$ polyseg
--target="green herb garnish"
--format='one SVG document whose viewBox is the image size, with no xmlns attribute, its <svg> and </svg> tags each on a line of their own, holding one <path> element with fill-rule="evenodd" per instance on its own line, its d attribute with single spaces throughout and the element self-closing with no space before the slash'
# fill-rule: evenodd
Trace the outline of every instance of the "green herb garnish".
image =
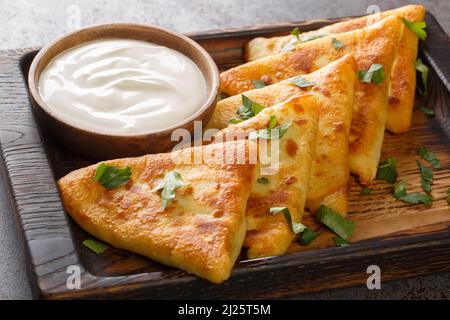
<svg viewBox="0 0 450 320">
<path fill-rule="evenodd" d="M 299 87 L 303 88 L 304 87 L 309 87 L 315 85 L 315 83 L 313 82 L 308 81 L 307 79 L 302 76 L 297 76 L 299 77 L 296 77 L 291 80 L 290 79 L 290 83 L 294 84 Z"/>
<path fill-rule="evenodd" d="M 305 228 L 300 237 L 298 241 L 303 245 L 308 245 L 317 237 L 317 233 L 310 229 L 309 228 Z"/>
<path fill-rule="evenodd" d="M 286 207 L 274 207 L 269 209 L 270 213 L 274 215 L 281 213 L 284 215 L 286 221 L 290 227 L 292 231 L 296 234 L 303 232 L 306 228 L 303 224 L 294 222 L 293 223 L 292 218 L 289 209 Z"/>
<path fill-rule="evenodd" d="M 423 29 L 425 29 L 427 25 L 425 21 L 415 22 L 408 20 L 402 17 L 402 19 L 405 25 L 413 32 L 418 36 L 418 38 L 425 42 L 427 35 L 427 34 L 425 30 Z"/>
<path fill-rule="evenodd" d="M 161 192 L 162 204 L 163 209 L 165 209 L 169 203 L 175 199 L 175 191 L 179 188 L 187 185 L 182 179 L 181 175 L 175 171 L 170 171 L 165 174 L 162 182 L 157 185 L 152 191 L 154 192 L 162 190 Z"/>
<path fill-rule="evenodd" d="M 378 166 L 377 178 L 385 181 L 392 184 L 396 182 L 397 178 L 397 173 L 396 169 L 397 161 L 395 157 L 392 157 L 388 158 Z"/>
<path fill-rule="evenodd" d="M 273 116 L 270 116 L 268 129 L 274 129 L 276 125 L 276 116 L 272 115 Z"/>
<path fill-rule="evenodd" d="M 223 100 L 224 99 L 228 97 L 228 95 L 221 91 L 220 91 L 217 97 L 217 101 Z"/>
<path fill-rule="evenodd" d="M 357 75 L 358 75 L 359 80 L 362 82 L 369 83 L 373 83 L 377 85 L 379 85 L 385 78 L 385 73 L 383 65 L 379 64 L 372 64 L 367 71 L 363 70 L 359 70 Z"/>
<path fill-rule="evenodd" d="M 339 247 L 348 246 L 349 244 L 349 242 L 342 238 L 338 236 L 335 236 L 333 239 L 336 246 Z"/>
<path fill-rule="evenodd" d="M 354 222 L 346 219 L 337 213 L 332 209 L 324 205 L 321 205 L 318 210 L 316 215 L 316 219 L 329 228 L 342 238 L 347 239 L 353 234 L 354 230 Z"/>
<path fill-rule="evenodd" d="M 258 80 L 252 80 L 252 82 L 256 89 L 264 88 L 266 85 L 264 81 Z"/>
<path fill-rule="evenodd" d="M 242 106 L 238 108 L 236 112 L 239 117 L 240 118 L 236 118 L 229 120 L 229 123 L 234 124 L 238 123 L 251 118 L 258 114 L 260 112 L 264 109 L 264 106 L 255 102 L 251 100 L 246 96 L 242 94 L 241 93 L 242 102 Z"/>
<path fill-rule="evenodd" d="M 440 167 L 440 161 L 434 154 L 429 152 L 426 148 L 422 146 L 418 149 L 418 153 L 421 157 L 432 165 L 434 169 L 439 169 Z"/>
<path fill-rule="evenodd" d="M 335 38 L 333 37 L 331 40 L 333 47 L 337 50 L 339 50 L 343 48 L 344 46 L 344 44 Z"/>
<path fill-rule="evenodd" d="M 394 184 L 394 195 L 393 193 L 394 198 L 398 199 L 399 200 L 403 197 L 407 195 L 407 182 L 404 180 L 402 180 Z"/>
<path fill-rule="evenodd" d="M 363 187 L 361 190 L 361 194 L 364 195 L 370 195 L 370 189 L 367 187 Z"/>
<path fill-rule="evenodd" d="M 104 252 L 108 247 L 107 245 L 94 240 L 84 240 L 82 243 L 83 245 L 92 251 L 97 254 L 100 254 Z"/>
<path fill-rule="evenodd" d="M 425 192 L 430 193 L 432 190 L 431 185 L 433 182 L 433 174 L 432 170 L 426 167 L 418 160 L 416 162 L 420 170 L 421 182 L 422 187 Z"/>
<path fill-rule="evenodd" d="M 98 182 L 107 189 L 113 189 L 127 183 L 131 178 L 131 168 L 127 166 L 123 168 L 120 168 L 113 166 L 108 165 L 104 163 L 102 163 L 97 166 L 94 178 L 94 181 Z"/>
<path fill-rule="evenodd" d="M 265 177 L 261 177 L 257 179 L 257 183 L 260 184 L 265 184 L 263 185 L 268 184 L 270 183 L 269 179 L 268 179 Z"/>
<path fill-rule="evenodd" d="M 429 68 L 424 64 L 423 63 L 421 59 L 417 59 L 415 63 L 415 69 L 421 73 L 421 77 L 423 89 L 419 86 L 419 82 L 418 81 L 416 87 L 418 92 L 423 96 L 427 95 L 428 93 L 428 82 Z"/>
<path fill-rule="evenodd" d="M 410 204 L 415 204 L 422 203 L 428 205 L 432 203 L 432 199 L 430 195 L 423 193 L 419 192 L 407 193 L 407 181 L 403 180 L 398 182 L 394 185 L 394 197 L 397 199 Z"/>
<path fill-rule="evenodd" d="M 417 108 L 419 108 L 421 112 L 428 116 L 433 117 L 435 116 L 435 114 L 434 110 L 431 109 L 424 106 L 420 106 Z"/>
<path fill-rule="evenodd" d="M 292 123 L 286 123 L 274 128 L 268 128 L 250 132 L 249 137 L 247 137 L 251 140 L 262 139 L 266 140 L 279 139 L 284 136 L 287 131 L 292 125 Z M 270 122 L 269 125 L 270 127 Z"/>
<path fill-rule="evenodd" d="M 298 27 L 296 27 L 289 33 L 295 38 L 296 38 L 297 41 L 300 41 L 300 31 Z"/>
</svg>

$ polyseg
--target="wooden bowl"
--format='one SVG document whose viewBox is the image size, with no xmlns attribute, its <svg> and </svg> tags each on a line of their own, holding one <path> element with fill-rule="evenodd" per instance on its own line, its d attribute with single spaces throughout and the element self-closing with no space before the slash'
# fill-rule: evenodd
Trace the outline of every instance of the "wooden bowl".
<svg viewBox="0 0 450 320">
<path fill-rule="evenodd" d="M 178 128 L 184 128 L 192 132 L 195 121 L 203 121 L 203 127 L 207 124 L 214 110 L 217 96 L 219 91 L 219 73 L 216 65 L 208 53 L 197 43 L 185 36 L 171 31 L 154 26 L 130 23 L 111 23 L 91 26 L 64 35 L 50 43 L 41 50 L 34 59 L 30 68 L 28 79 L 30 93 L 35 116 L 42 130 L 52 138 L 70 149 L 89 157 L 101 160 L 169 151 L 179 141 L 171 141 L 172 131 Z M 164 130 L 140 134 L 106 134 L 80 128 L 68 123 L 52 111 L 40 96 L 38 89 L 38 83 L 41 72 L 54 57 L 68 49 L 87 42 L 103 39 L 131 39 L 148 41 L 174 49 L 189 57 L 200 69 L 206 81 L 207 89 L 207 97 L 205 101 L 192 116 Z"/>
</svg>

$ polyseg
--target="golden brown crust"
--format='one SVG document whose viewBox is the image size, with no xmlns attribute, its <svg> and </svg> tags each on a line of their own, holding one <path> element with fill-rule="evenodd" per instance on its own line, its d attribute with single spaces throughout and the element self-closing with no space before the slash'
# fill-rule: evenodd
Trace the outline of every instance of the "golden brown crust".
<svg viewBox="0 0 450 320">
<path fill-rule="evenodd" d="M 386 129 L 394 133 L 400 133 L 408 131 L 410 126 L 414 103 L 416 75 L 414 64 L 417 57 L 418 45 L 418 37 L 408 29 L 404 31 L 400 41 L 398 51 L 392 69 L 391 76 L 391 83 L 389 87 L 389 100 Z M 340 33 L 362 28 L 381 19 L 394 15 L 398 15 L 412 21 L 422 21 L 425 14 L 425 8 L 420 5 L 408 5 L 400 8 L 383 12 L 382 13 L 349 20 L 333 24 L 320 29 L 304 33 L 301 35 L 315 35 L 327 33 L 332 34 Z M 255 38 L 247 44 L 245 52 L 246 60 L 251 61 L 266 57 L 281 52 L 282 48 L 290 41 L 294 38 L 288 34 L 288 36 L 268 38 Z"/>
<path fill-rule="evenodd" d="M 106 161 L 107 165 L 130 166 L 132 170 L 132 179 L 127 185 L 111 190 L 106 189 L 92 179 L 96 169 L 96 165 L 72 172 L 58 181 L 61 196 L 66 210 L 81 227 L 96 237 L 116 247 L 139 253 L 162 263 L 179 268 L 216 283 L 222 282 L 227 279 L 244 240 L 246 226 L 244 213 L 254 176 L 255 164 L 173 164 L 171 154 L 155 154 L 141 157 Z M 160 194 L 151 191 L 159 183 L 166 172 L 175 169 L 189 185 L 176 190 L 177 197 L 173 204 L 162 210 Z M 256 145 L 251 142 L 246 146 L 244 141 L 206 146 L 204 152 L 231 153 L 236 147 L 246 149 L 248 158 L 248 147 L 254 149 Z M 175 152 L 175 158 L 190 157 L 192 151 L 199 150 L 190 148 Z"/>
<path fill-rule="evenodd" d="M 336 34 L 332 36 L 345 45 L 341 50 L 337 50 L 333 47 L 330 36 L 298 45 L 294 50 L 263 58 L 231 69 L 221 74 L 222 91 L 231 95 L 240 93 L 253 87 L 252 80 L 264 77 L 275 83 L 287 78 L 307 73 L 341 57 L 347 53 L 352 53 L 356 58 L 358 69 L 366 70 L 374 63 L 383 64 L 386 74 L 390 74 L 393 61 L 404 26 L 399 17 L 394 15 L 368 27 L 345 33 Z M 387 107 L 387 89 L 389 85 L 389 76 L 380 85 L 360 83 L 358 80 L 355 90 L 353 121 L 350 137 L 350 165 L 351 171 L 359 176 L 362 183 L 366 184 L 371 182 L 375 176 L 381 150 L 386 121 Z"/>
<path fill-rule="evenodd" d="M 257 177 L 267 177 L 269 184 L 261 184 L 255 181 L 248 202 L 246 214 L 248 222 L 248 231 L 244 245 L 248 248 L 247 254 L 249 258 L 280 255 L 284 253 L 294 238 L 294 234 L 282 214 L 273 215 L 268 211 L 273 207 L 289 207 L 293 222 L 299 222 L 304 209 L 315 144 L 318 121 L 318 100 L 314 94 L 303 93 L 295 96 L 286 102 L 265 109 L 256 116 L 246 121 L 222 130 L 221 134 L 226 136 L 238 132 L 248 133 L 259 129 L 267 128 L 270 117 L 275 116 L 277 120 L 277 126 L 291 121 L 292 125 L 281 139 L 268 141 L 269 147 L 274 143 L 279 143 L 279 164 L 276 170 L 271 174 L 260 173 Z M 265 169 L 269 166 L 260 159 L 260 168 Z M 264 150 L 261 146 L 260 141 L 260 150 Z"/>
<path fill-rule="evenodd" d="M 287 80 L 259 89 L 254 89 L 244 93 L 250 99 L 264 106 L 270 106 L 284 101 L 299 93 L 314 93 L 320 102 L 319 128 L 316 146 L 316 154 L 313 163 L 306 203 L 306 207 L 313 212 L 323 203 L 331 207 L 338 212 L 345 215 L 347 211 L 347 204 L 348 200 L 347 193 L 341 191 L 346 189 L 349 176 L 348 148 L 352 114 L 353 94 L 356 70 L 356 63 L 352 55 L 347 55 L 314 72 L 304 76 L 308 80 L 315 83 L 313 87 L 303 88 L 293 85 Z M 236 111 L 241 105 L 241 96 L 237 95 L 224 99 L 217 104 L 215 111 L 207 128 L 217 128 L 221 129 L 229 125 L 228 120 L 236 116 Z"/>
</svg>

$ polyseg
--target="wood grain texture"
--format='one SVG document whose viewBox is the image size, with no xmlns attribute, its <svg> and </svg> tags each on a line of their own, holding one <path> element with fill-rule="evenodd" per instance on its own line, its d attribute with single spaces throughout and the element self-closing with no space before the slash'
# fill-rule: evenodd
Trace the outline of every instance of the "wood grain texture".
<svg viewBox="0 0 450 320">
<path fill-rule="evenodd" d="M 293 296 L 302 292 L 316 291 L 365 283 L 367 278 L 366 267 L 374 263 L 382 267 L 382 281 L 450 270 L 450 209 L 445 200 L 445 191 L 450 185 L 450 66 L 448 62 L 450 51 L 448 38 L 431 15 L 427 15 L 429 39 L 420 49 L 420 54 L 427 64 L 432 67 L 429 98 L 419 102 L 435 109 L 436 117 L 430 120 L 419 112 L 415 112 L 412 130 L 403 135 L 386 134 L 382 158 L 395 155 L 398 159 L 399 178 L 408 180 L 411 190 L 418 191 L 419 179 L 416 149 L 423 144 L 441 159 L 442 169 L 435 171 L 433 190 L 434 204 L 430 207 L 419 205 L 408 205 L 393 199 L 389 185 L 377 180 L 372 186 L 370 196 L 360 196 L 360 186 L 353 182 L 350 189 L 350 218 L 356 221 L 356 232 L 351 246 L 340 248 L 331 247 L 331 234 L 317 225 L 320 236 L 309 248 L 293 244 L 285 256 L 248 261 L 242 259 L 237 263 L 230 280 L 221 285 L 214 285 L 178 270 L 172 269 L 131 253 L 111 248 L 101 255 L 96 255 L 80 244 L 83 240 L 92 238 L 64 214 L 54 180 L 73 170 L 94 162 L 65 149 L 40 132 L 34 121 L 22 72 L 26 72 L 37 50 L 25 49 L 4 51 L 0 53 L 0 139 L 5 171 L 9 180 L 18 223 L 24 234 L 29 260 L 29 269 L 36 295 L 46 299 L 69 298 L 275 298 Z M 312 22 L 253 27 L 245 30 L 221 30 L 191 36 L 209 51 L 222 70 L 242 63 L 242 44 L 257 36 L 271 36 L 284 34 L 297 25 L 306 31 L 321 27 L 332 22 L 323 20 Z M 81 290 L 68 290 L 66 286 L 67 266 L 78 265 L 82 272 Z M 312 218 L 305 222 L 314 226 Z"/>
</svg>

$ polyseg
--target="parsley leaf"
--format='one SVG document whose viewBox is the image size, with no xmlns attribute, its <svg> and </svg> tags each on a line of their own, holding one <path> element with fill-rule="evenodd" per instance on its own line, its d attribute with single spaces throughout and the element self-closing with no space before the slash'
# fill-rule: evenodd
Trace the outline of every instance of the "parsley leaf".
<svg viewBox="0 0 450 320">
<path fill-rule="evenodd" d="M 252 82 L 256 89 L 264 88 L 266 85 L 264 81 L 260 80 L 252 80 Z"/>
<path fill-rule="evenodd" d="M 342 238 L 347 239 L 353 234 L 354 230 L 354 222 L 346 219 L 337 213 L 332 209 L 324 205 L 321 205 L 318 210 L 316 215 L 316 219 L 329 228 Z"/>
<path fill-rule="evenodd" d="M 422 203 L 428 205 L 432 203 L 432 199 L 430 195 L 423 193 L 419 192 L 407 193 L 407 184 L 405 180 L 404 180 L 397 182 L 394 186 L 394 197 L 397 199 L 407 203 L 414 204 Z"/>
<path fill-rule="evenodd" d="M 264 139 L 264 140 L 279 139 L 284 136 L 287 131 L 292 125 L 292 123 L 288 122 L 290 123 L 285 123 L 277 127 L 271 129 L 269 128 L 250 132 L 249 137 L 247 137 L 251 140 Z"/>
<path fill-rule="evenodd" d="M 395 157 L 392 157 L 388 158 L 378 166 L 377 178 L 385 181 L 392 184 L 396 182 L 397 178 L 397 173 L 396 169 L 397 161 Z"/>
<path fill-rule="evenodd" d="M 418 107 L 421 111 L 421 112 L 428 116 L 432 116 L 431 117 L 435 116 L 435 114 L 434 110 L 431 109 L 424 106 L 420 106 Z"/>
<path fill-rule="evenodd" d="M 268 129 L 272 129 L 275 128 L 276 124 L 276 116 L 272 115 L 273 116 L 270 116 Z"/>
<path fill-rule="evenodd" d="M 331 40 L 333 47 L 337 50 L 339 50 L 343 48 L 344 46 L 344 44 L 335 38 L 333 37 Z"/>
<path fill-rule="evenodd" d="M 395 199 L 401 200 L 401 198 L 407 195 L 407 182 L 404 180 L 402 180 L 394 184 L 394 193 L 393 195 Z"/>
<path fill-rule="evenodd" d="M 286 221 L 290 227 L 292 231 L 296 234 L 303 232 L 306 228 L 303 224 L 294 222 L 293 223 L 292 218 L 289 209 L 286 207 L 274 207 L 269 209 L 270 213 L 274 215 L 281 213 L 284 215 Z"/>
<path fill-rule="evenodd" d="M 425 192 L 430 193 L 432 190 L 431 185 L 433 182 L 433 173 L 430 168 L 425 167 L 418 159 L 416 162 L 419 167 L 420 171 L 421 181 L 422 187 Z"/>
<path fill-rule="evenodd" d="M 300 41 L 300 31 L 298 27 L 296 27 L 289 33 L 297 39 L 297 41 Z"/>
<path fill-rule="evenodd" d="M 229 123 L 235 124 L 251 118 L 253 117 L 263 110 L 265 107 L 251 100 L 246 96 L 242 94 L 241 93 L 242 102 L 242 106 L 238 108 L 236 112 L 239 117 L 240 118 L 236 118 L 229 120 Z"/>
<path fill-rule="evenodd" d="M 101 254 L 102 253 L 107 249 L 109 248 L 108 245 L 104 244 L 94 240 L 84 240 L 82 243 L 83 245 L 92 251 L 97 254 Z"/>
<path fill-rule="evenodd" d="M 371 83 L 371 82 L 377 85 L 379 85 L 385 78 L 385 73 L 383 65 L 379 64 L 372 64 L 367 71 L 363 70 L 359 70 L 357 75 L 360 81 L 366 83 Z"/>
<path fill-rule="evenodd" d="M 299 239 L 300 244 L 304 245 L 308 245 L 317 237 L 317 233 L 312 230 L 308 228 L 305 228 L 301 235 Z"/>
<path fill-rule="evenodd" d="M 423 96 L 427 95 L 428 93 L 428 83 L 429 67 L 424 64 L 423 63 L 421 59 L 417 59 L 415 63 L 415 69 L 421 73 L 421 77 L 423 89 L 420 87 L 418 81 L 416 87 L 418 92 Z"/>
<path fill-rule="evenodd" d="M 155 192 L 161 190 L 162 206 L 164 210 L 169 203 L 175 199 L 175 191 L 179 188 L 187 185 L 182 179 L 181 175 L 175 171 L 170 171 L 165 174 L 162 182 L 157 185 L 152 191 Z"/>
<path fill-rule="evenodd" d="M 432 202 L 432 197 L 429 195 L 425 193 L 418 192 L 415 192 L 408 194 L 400 199 L 401 200 L 407 203 L 414 204 L 422 203 L 426 205 L 430 205 Z"/>
<path fill-rule="evenodd" d="M 298 76 L 290 80 L 290 83 L 294 84 L 299 87 L 309 87 L 315 85 L 316 83 L 308 81 L 307 79 L 302 76 Z"/>
<path fill-rule="evenodd" d="M 268 179 L 265 177 L 261 177 L 257 179 L 257 183 L 260 184 L 265 184 L 263 185 L 268 184 L 270 183 L 269 179 Z"/>
<path fill-rule="evenodd" d="M 425 41 L 427 36 L 425 29 L 427 25 L 425 21 L 415 22 L 408 20 L 402 17 L 402 19 L 405 25 L 413 32 L 423 41 Z"/>
<path fill-rule="evenodd" d="M 338 236 L 335 236 L 333 239 L 336 246 L 337 247 L 341 247 L 350 245 L 349 244 L 349 242 Z"/>
<path fill-rule="evenodd" d="M 94 181 L 98 182 L 107 189 L 113 189 L 127 183 L 131 178 L 131 167 L 127 166 L 123 168 L 120 168 L 113 166 L 108 165 L 104 163 L 102 163 L 97 166 L 94 178 Z"/>
<path fill-rule="evenodd" d="M 361 190 L 361 194 L 364 195 L 370 195 L 370 189 L 367 187 L 363 187 Z"/>
<path fill-rule="evenodd" d="M 434 154 L 429 152 L 425 147 L 421 146 L 418 150 L 418 153 L 421 157 L 432 165 L 434 169 L 439 169 L 440 167 L 440 161 Z"/>
</svg>

